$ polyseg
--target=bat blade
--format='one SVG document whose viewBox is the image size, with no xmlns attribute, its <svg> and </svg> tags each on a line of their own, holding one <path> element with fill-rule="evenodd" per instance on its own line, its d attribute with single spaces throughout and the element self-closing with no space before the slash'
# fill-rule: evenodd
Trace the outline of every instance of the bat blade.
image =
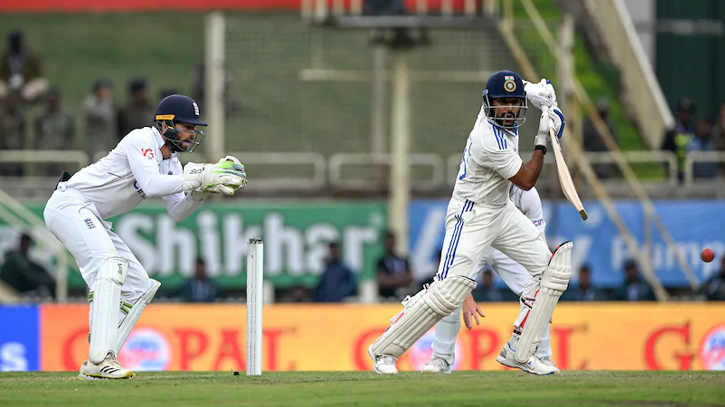
<svg viewBox="0 0 725 407">
<path fill-rule="evenodd" d="M 550 127 L 550 134 L 552 149 L 554 153 L 558 175 L 563 193 L 567 199 L 577 210 L 584 221 L 588 220 L 588 215 L 581 201 L 576 189 L 566 162 L 564 160 L 561 146 L 553 128 Z"/>
</svg>

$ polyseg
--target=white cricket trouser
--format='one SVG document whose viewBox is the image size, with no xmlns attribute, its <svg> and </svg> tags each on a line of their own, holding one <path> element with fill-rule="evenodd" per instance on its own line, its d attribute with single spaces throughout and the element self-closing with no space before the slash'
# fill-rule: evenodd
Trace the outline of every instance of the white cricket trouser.
<svg viewBox="0 0 725 407">
<path fill-rule="evenodd" d="M 118 235 L 111 230 L 111 223 L 102 221 L 94 204 L 88 201 L 75 189 L 55 190 L 44 209 L 44 216 L 47 227 L 65 246 L 73 256 L 78 264 L 82 276 L 88 286 L 93 287 L 100 265 L 109 257 L 119 256 L 128 261 L 128 269 L 127 276 L 121 289 L 121 300 L 126 301 L 132 304 L 145 292 L 152 286 L 147 273 L 136 257 Z M 119 324 L 126 315 L 119 311 Z"/>
<path fill-rule="evenodd" d="M 501 278 L 510 290 L 519 296 L 521 296 L 526 286 L 532 279 L 531 275 L 520 265 L 496 249 L 490 247 L 484 251 L 483 259 L 477 268 L 477 276 L 488 266 Z M 455 360 L 455 348 L 456 338 L 460 330 L 461 322 L 461 308 L 442 319 L 435 327 L 435 339 L 432 346 L 433 356 L 446 360 L 449 365 L 453 365 Z M 552 357 L 552 352 L 549 339 L 548 329 L 536 353 L 536 357 Z"/>
<path fill-rule="evenodd" d="M 443 279 L 452 275 L 462 275 L 475 279 L 486 259 L 493 262 L 494 258 L 492 247 L 517 268 L 507 264 L 494 266 L 490 264 L 512 290 L 526 299 L 533 299 L 538 290 L 541 276 L 547 266 L 551 255 L 543 235 L 523 213 L 509 199 L 505 206 L 499 207 L 478 204 L 453 197 L 450 201 L 446 218 L 446 230 L 437 279 Z M 460 310 L 452 313 L 436 325 L 436 342 L 438 342 L 438 332 L 441 327 L 441 339 L 438 345 L 434 344 L 434 352 L 453 364 L 453 353 L 450 349 L 455 349 L 455 338 L 460 328 Z M 530 301 L 521 301 L 520 313 L 515 325 L 516 327 L 529 311 Z M 542 353 L 537 352 L 537 356 L 550 356 L 550 347 L 548 341 L 539 347 Z M 510 269 L 503 273 L 503 267 Z M 487 259 L 486 254 L 492 255 Z"/>
</svg>

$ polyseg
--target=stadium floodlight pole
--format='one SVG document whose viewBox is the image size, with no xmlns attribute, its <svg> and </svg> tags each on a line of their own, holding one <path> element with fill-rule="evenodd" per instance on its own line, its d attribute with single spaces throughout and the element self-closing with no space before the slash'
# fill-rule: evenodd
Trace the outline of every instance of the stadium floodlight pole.
<svg viewBox="0 0 725 407">
<path fill-rule="evenodd" d="M 225 156 L 225 138 L 224 81 L 225 47 L 225 20 L 222 12 L 212 12 L 206 18 L 206 37 L 204 66 L 205 78 L 205 95 L 203 109 L 208 121 L 210 129 L 213 129 L 213 137 L 208 137 L 205 144 L 207 158 L 211 163 Z"/>
</svg>

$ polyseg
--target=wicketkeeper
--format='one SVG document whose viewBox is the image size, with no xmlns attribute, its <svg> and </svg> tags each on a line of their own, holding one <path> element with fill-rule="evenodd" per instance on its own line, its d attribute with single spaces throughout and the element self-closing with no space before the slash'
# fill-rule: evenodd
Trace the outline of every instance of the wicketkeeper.
<svg viewBox="0 0 725 407">
<path fill-rule="evenodd" d="M 65 173 L 45 207 L 44 216 L 47 227 L 67 248 L 77 261 L 82 276 L 90 289 L 90 337 L 89 358 L 81 365 L 79 377 L 83 379 L 125 379 L 135 377 L 134 372 L 124 368 L 116 361 L 119 351 L 148 303 L 152 300 L 161 283 L 150 278 L 140 262 L 105 219 L 128 212 L 148 198 L 163 198 L 169 215 L 176 221 L 181 221 L 198 208 L 211 193 L 219 193 L 231 196 L 237 190 L 246 186 L 247 181 L 244 167 L 236 158 L 228 156 L 213 164 L 189 163 L 183 167 L 179 160 L 179 153 L 195 151 L 206 135 L 196 127 L 208 125 L 200 119 L 199 106 L 189 97 L 181 95 L 171 95 L 162 100 L 156 109 L 153 126 L 132 130 L 108 155 L 73 175 Z"/>
</svg>

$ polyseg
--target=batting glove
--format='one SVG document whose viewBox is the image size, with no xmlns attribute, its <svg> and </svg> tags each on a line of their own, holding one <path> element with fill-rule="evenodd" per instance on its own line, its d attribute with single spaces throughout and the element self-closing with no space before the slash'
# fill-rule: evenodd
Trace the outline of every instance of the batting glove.
<svg viewBox="0 0 725 407">
<path fill-rule="evenodd" d="M 556 135 L 559 140 L 562 136 L 565 125 L 565 118 L 563 112 L 557 107 L 553 107 L 548 110 L 550 121 L 551 119 L 551 126 L 554 130 Z"/>
<path fill-rule="evenodd" d="M 549 129 L 551 121 L 549 113 L 549 110 L 547 106 L 542 106 L 542 113 L 541 113 L 539 125 L 536 137 L 535 138 L 535 147 L 540 145 L 546 147 L 548 142 L 549 136 Z"/>
<path fill-rule="evenodd" d="M 555 107 L 557 104 L 557 100 L 554 88 L 550 81 L 544 78 L 538 83 L 532 83 L 524 80 L 524 88 L 527 98 L 532 105 L 541 111 L 543 105 L 549 108 Z"/>
</svg>

